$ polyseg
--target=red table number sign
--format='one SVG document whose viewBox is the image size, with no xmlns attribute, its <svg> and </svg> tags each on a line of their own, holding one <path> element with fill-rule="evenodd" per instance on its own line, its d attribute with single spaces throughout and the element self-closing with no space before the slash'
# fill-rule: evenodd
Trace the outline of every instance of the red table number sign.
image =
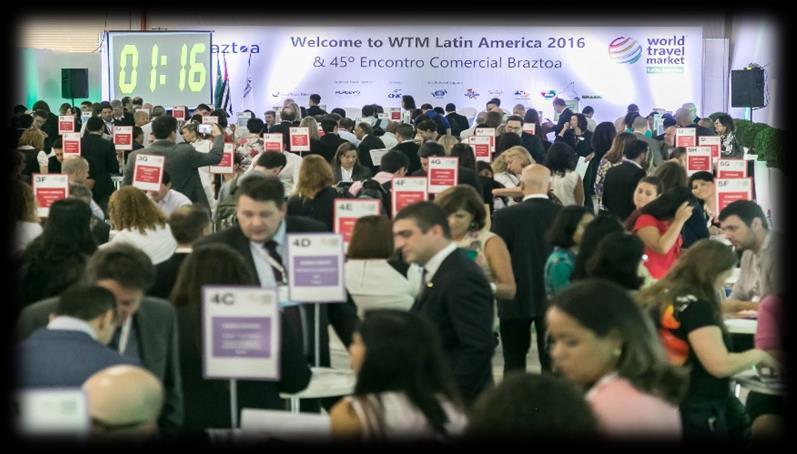
<svg viewBox="0 0 797 454">
<path fill-rule="evenodd" d="M 712 148 L 700 146 L 701 147 L 687 147 L 687 172 L 689 176 L 700 171 L 705 171 L 712 172 L 711 149 Z"/>
<path fill-rule="evenodd" d="M 721 159 L 718 161 L 717 172 L 717 178 L 722 179 L 743 178 L 747 178 L 747 161 L 743 159 Z"/>
<path fill-rule="evenodd" d="M 486 136 L 490 137 L 490 152 L 493 153 L 495 152 L 495 140 L 496 128 L 476 128 L 474 132 L 474 136 Z"/>
<path fill-rule="evenodd" d="M 536 135 L 536 124 L 534 123 L 524 123 L 522 127 L 522 131 L 529 134 L 534 135 Z"/>
<path fill-rule="evenodd" d="M 264 151 L 270 151 L 283 152 L 283 141 L 281 133 L 269 133 L 263 135 L 264 139 Z"/>
<path fill-rule="evenodd" d="M 396 121 L 400 122 L 402 118 L 401 115 L 401 109 L 399 108 L 389 108 L 388 110 L 389 112 L 391 121 Z"/>
<path fill-rule="evenodd" d="M 676 128 L 676 147 L 693 147 L 697 145 L 696 140 L 696 128 Z"/>
<path fill-rule="evenodd" d="M 185 121 L 186 115 L 186 107 L 184 106 L 175 106 L 172 111 L 172 115 L 178 122 Z"/>
<path fill-rule="evenodd" d="M 707 146 L 711 148 L 711 152 L 712 162 L 716 163 L 720 157 L 721 137 L 719 136 L 702 136 L 698 138 L 698 146 Z"/>
<path fill-rule="evenodd" d="M 458 163 L 459 159 L 455 157 L 430 157 L 428 171 L 428 192 L 431 194 L 436 194 L 457 184 L 458 172 Z"/>
<path fill-rule="evenodd" d="M 309 128 L 305 127 L 289 127 L 290 141 L 291 145 L 290 150 L 294 152 L 297 151 L 310 151 L 310 145 Z"/>
<path fill-rule="evenodd" d="M 114 135 L 113 140 L 116 150 L 132 150 L 133 148 L 132 138 L 133 132 L 133 126 L 114 126 L 113 131 Z"/>
<path fill-rule="evenodd" d="M 716 179 L 716 198 L 717 212 L 720 212 L 729 204 L 737 200 L 752 200 L 752 178 L 735 178 L 733 179 Z"/>
<path fill-rule="evenodd" d="M 226 174 L 233 174 L 233 169 L 235 146 L 233 143 L 225 143 L 224 146 L 222 159 L 217 165 L 213 166 L 209 166 L 209 170 L 211 173 Z"/>
<path fill-rule="evenodd" d="M 381 201 L 377 200 L 351 199 L 335 199 L 334 209 L 334 232 L 343 235 L 344 245 L 348 244 L 355 224 L 358 218 L 370 215 L 379 215 L 381 211 Z"/>
<path fill-rule="evenodd" d="M 393 215 L 399 212 L 403 207 L 419 202 L 427 200 L 427 177 L 404 177 L 402 178 L 394 178 L 392 181 L 391 197 L 392 211 Z"/>
<path fill-rule="evenodd" d="M 473 148 L 476 160 L 479 161 L 491 162 L 490 141 L 490 137 L 486 136 L 469 136 L 468 139 L 468 144 Z"/>
<path fill-rule="evenodd" d="M 71 133 L 75 131 L 75 120 L 74 116 L 69 115 L 67 116 L 59 116 L 58 125 L 58 134 L 62 135 L 66 133 Z"/>
<path fill-rule="evenodd" d="M 160 190 L 165 160 L 165 156 L 160 156 L 144 154 L 138 154 L 135 161 L 133 181 L 133 186 L 146 191 L 156 191 Z"/>
<path fill-rule="evenodd" d="M 71 133 L 64 133 L 63 136 L 62 148 L 64 157 L 75 156 L 81 156 L 81 140 L 80 133 Z"/>
<path fill-rule="evenodd" d="M 34 194 L 38 205 L 37 214 L 40 218 L 49 216 L 49 209 L 54 202 L 65 199 L 69 194 L 69 180 L 68 175 L 62 174 L 40 174 L 34 173 L 32 176 Z"/>
</svg>

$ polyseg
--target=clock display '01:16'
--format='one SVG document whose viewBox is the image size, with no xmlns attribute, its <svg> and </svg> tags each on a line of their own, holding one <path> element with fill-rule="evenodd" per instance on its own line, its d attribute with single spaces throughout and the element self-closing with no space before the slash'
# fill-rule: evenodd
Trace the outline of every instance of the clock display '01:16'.
<svg viewBox="0 0 797 454">
<path fill-rule="evenodd" d="M 181 45 L 180 68 L 178 87 L 180 91 L 184 91 L 187 77 L 188 88 L 192 92 L 200 92 L 205 85 L 206 75 L 206 69 L 204 63 L 196 61 L 197 55 L 206 51 L 206 45 L 202 43 L 196 43 L 190 49 L 190 65 L 187 72 L 186 67 L 189 52 L 186 44 Z M 132 44 L 126 44 L 120 54 L 120 69 L 118 83 L 120 91 L 124 94 L 132 94 L 136 88 L 138 80 L 138 72 L 139 54 L 137 46 Z M 151 50 L 151 66 L 149 86 L 150 92 L 154 92 L 157 86 L 166 84 L 166 74 L 158 75 L 156 70 L 157 64 L 166 65 L 166 55 L 158 57 L 158 45 L 154 44 Z M 128 58 L 130 62 L 131 70 L 128 81 L 127 69 Z"/>
</svg>

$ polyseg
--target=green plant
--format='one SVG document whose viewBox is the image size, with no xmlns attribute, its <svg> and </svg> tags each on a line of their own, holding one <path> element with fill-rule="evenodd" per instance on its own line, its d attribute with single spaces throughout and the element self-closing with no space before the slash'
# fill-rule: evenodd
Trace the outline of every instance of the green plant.
<svg viewBox="0 0 797 454">
<path fill-rule="evenodd" d="M 742 145 L 753 150 L 757 153 L 760 151 L 755 147 L 755 137 L 762 131 L 766 129 L 770 128 L 770 126 L 766 124 L 762 123 L 752 123 L 745 133 L 741 138 Z"/>
<path fill-rule="evenodd" d="M 758 151 L 758 155 L 757 160 L 762 161 L 766 161 L 769 167 L 783 168 L 783 162 L 784 156 L 783 149 L 785 142 L 785 131 L 780 129 L 768 127 L 758 132 L 755 138 L 754 148 Z"/>
</svg>

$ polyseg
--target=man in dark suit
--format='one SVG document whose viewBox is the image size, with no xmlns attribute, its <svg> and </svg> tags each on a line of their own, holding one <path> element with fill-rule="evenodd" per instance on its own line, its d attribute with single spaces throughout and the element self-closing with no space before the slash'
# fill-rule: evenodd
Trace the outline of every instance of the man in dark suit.
<svg viewBox="0 0 797 454">
<path fill-rule="evenodd" d="M 17 345 L 16 352 L 19 367 L 18 372 L 18 388 L 80 387 L 86 379 L 96 372 L 110 366 L 122 364 L 138 365 L 139 361 L 133 358 L 126 358 L 107 347 L 116 327 L 116 303 L 113 293 L 103 287 L 78 285 L 63 292 L 57 300 L 55 311 L 45 328 L 36 329 L 31 335 Z"/>
<path fill-rule="evenodd" d="M 290 140 L 289 138 L 290 128 L 294 126 L 294 122 L 296 119 L 296 113 L 292 107 L 284 107 L 280 112 L 281 123 L 269 127 L 267 132 L 274 134 L 282 134 L 283 144 L 283 149 L 290 152 Z"/>
<path fill-rule="evenodd" d="M 498 300 L 498 312 L 504 361 L 504 375 L 515 370 L 526 371 L 526 357 L 531 343 L 530 328 L 533 321 L 536 329 L 538 352 L 542 371 L 551 371 L 551 362 L 545 346 L 546 327 L 545 322 L 546 304 L 544 282 L 544 265 L 552 249 L 545 239 L 546 234 L 561 207 L 549 200 L 547 193 L 550 185 L 550 170 L 543 165 L 534 164 L 524 168 L 521 177 L 521 187 L 524 197 L 523 202 L 495 212 L 492 230 L 505 241 L 512 258 L 512 266 L 517 287 L 517 292 L 514 300 Z"/>
<path fill-rule="evenodd" d="M 81 140 L 81 154 L 89 163 L 89 179 L 94 180 L 93 193 L 93 198 L 103 211 L 107 211 L 108 198 L 115 189 L 110 175 L 119 173 L 119 163 L 114 144 L 102 138 L 106 126 L 100 117 L 91 117 L 87 122 L 86 133 Z"/>
<path fill-rule="evenodd" d="M 210 208 L 197 168 L 219 163 L 223 157 L 224 135 L 218 125 L 212 125 L 212 135 L 215 140 L 209 153 L 203 153 L 196 150 L 192 145 L 184 143 L 175 144 L 177 122 L 176 118 L 166 115 L 160 115 L 152 123 L 152 129 L 156 140 L 149 147 L 135 151 L 129 155 L 122 184 L 127 185 L 132 184 L 136 158 L 139 153 L 148 154 L 165 157 L 164 170 L 170 175 L 174 190 L 187 196 L 193 202 Z"/>
<path fill-rule="evenodd" d="M 534 135 L 522 131 L 523 123 L 523 118 L 519 116 L 514 115 L 508 117 L 505 126 L 504 132 L 518 134 L 521 138 L 521 144 L 530 154 L 536 163 L 542 163 L 545 159 L 545 149 L 540 138 Z"/>
<path fill-rule="evenodd" d="M 321 99 L 320 95 L 316 94 L 311 94 L 309 98 L 309 102 L 310 106 L 306 111 L 307 116 L 325 115 L 328 113 L 318 106 L 319 102 L 320 104 Z"/>
<path fill-rule="evenodd" d="M 168 221 L 172 234 L 178 244 L 173 255 L 167 260 L 156 265 L 156 275 L 155 282 L 147 294 L 168 300 L 176 280 L 180 266 L 184 260 L 192 251 L 192 244 L 203 236 L 209 234 L 211 229 L 210 215 L 207 209 L 200 205 L 191 205 L 177 208 L 170 214 Z"/>
<path fill-rule="evenodd" d="M 373 134 L 373 128 L 368 122 L 361 122 L 355 127 L 354 134 L 360 142 L 358 149 L 358 159 L 361 164 L 369 168 L 372 172 L 372 174 L 376 174 L 378 166 L 371 161 L 370 150 L 375 149 L 384 149 L 385 146 L 381 139 Z"/>
<path fill-rule="evenodd" d="M 324 135 L 319 140 L 321 146 L 319 148 L 321 155 L 332 165 L 333 160 L 339 146 L 347 141 L 341 138 L 338 134 L 338 125 L 336 120 L 326 117 L 320 122 Z"/>
<path fill-rule="evenodd" d="M 453 244 L 447 217 L 443 209 L 431 202 L 421 202 L 404 207 L 395 217 L 393 227 L 396 248 L 407 263 L 416 263 L 423 268 L 422 290 L 411 309 L 431 321 L 439 335 L 456 384 L 466 404 L 472 403 L 480 393 L 493 383 L 491 360 L 495 349 L 495 341 L 492 330 L 493 298 L 490 286 L 482 270 Z"/>
<path fill-rule="evenodd" d="M 551 129 L 555 134 L 559 134 L 565 123 L 569 122 L 573 114 L 573 112 L 568 108 L 566 106 L 565 100 L 560 98 L 555 98 L 553 101 L 553 108 L 555 112 L 559 113 L 559 117 L 556 125 Z"/>
<path fill-rule="evenodd" d="M 121 101 L 117 100 L 111 101 L 113 117 L 112 121 L 115 126 L 134 126 L 135 124 L 134 118 L 132 113 L 125 111 L 124 107 Z"/>
<path fill-rule="evenodd" d="M 608 171 L 605 178 L 602 199 L 603 207 L 623 221 L 634 211 L 633 195 L 638 182 L 646 175 L 644 167 L 648 153 L 648 144 L 640 140 L 635 140 L 625 147 L 623 160 L 621 164 L 613 167 Z"/>
<path fill-rule="evenodd" d="M 411 174 L 422 169 L 419 154 L 420 145 L 414 141 L 415 132 L 413 126 L 409 124 L 402 124 L 398 126 L 397 133 L 397 138 L 399 142 L 393 149 L 402 152 L 408 159 L 408 165 L 407 174 Z"/>
<path fill-rule="evenodd" d="M 456 106 L 452 103 L 448 103 L 445 108 L 446 116 L 451 127 L 452 135 L 459 137 L 460 133 L 465 130 L 469 129 L 470 126 L 467 117 L 461 115 L 456 112 Z"/>
<path fill-rule="evenodd" d="M 34 112 L 34 121 L 32 126 L 42 130 L 46 135 L 43 151 L 49 154 L 50 153 L 53 141 L 59 136 L 58 131 L 58 116 L 51 112 L 48 104 L 44 100 L 39 100 L 31 107 Z"/>
<path fill-rule="evenodd" d="M 165 393 L 164 403 L 158 423 L 161 432 L 170 435 L 176 433 L 183 421 L 182 385 L 179 366 L 177 322 L 174 308 L 168 301 L 144 296 L 145 291 L 150 287 L 154 279 L 154 265 L 144 252 L 129 244 L 118 244 L 97 251 L 88 262 L 86 269 L 86 282 L 108 289 L 114 296 L 119 322 L 109 346 L 125 357 L 137 360 L 163 382 Z M 47 325 L 49 316 L 56 311 L 58 298 L 48 298 L 23 309 L 17 324 L 17 336 L 20 341 L 36 329 Z"/>
<path fill-rule="evenodd" d="M 277 177 L 255 173 L 241 181 L 235 194 L 237 225 L 198 240 L 194 247 L 209 243 L 223 243 L 240 252 L 257 277 L 258 285 L 269 288 L 287 286 L 287 263 L 282 261 L 286 253 L 287 234 L 328 231 L 324 224 L 309 218 L 297 216 L 286 216 L 287 208 L 284 199 L 284 187 Z M 344 345 L 350 345 L 357 318 L 355 306 L 345 303 L 321 304 L 319 310 L 320 315 L 319 358 L 315 358 L 315 308 L 310 305 L 298 304 L 283 298 L 280 303 L 284 306 L 283 314 L 303 339 L 303 349 L 308 363 L 329 366 L 330 360 L 328 326 L 330 322 Z"/>
</svg>

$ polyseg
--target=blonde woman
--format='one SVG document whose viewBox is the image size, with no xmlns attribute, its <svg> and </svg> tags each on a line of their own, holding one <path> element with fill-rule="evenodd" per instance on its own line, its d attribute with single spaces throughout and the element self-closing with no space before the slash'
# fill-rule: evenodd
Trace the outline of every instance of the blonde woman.
<svg viewBox="0 0 797 454">
<path fill-rule="evenodd" d="M 102 248 L 119 243 L 129 243 L 145 252 L 150 258 L 152 263 L 156 265 L 169 259 L 176 249 L 177 245 L 164 214 L 150 198 L 141 190 L 132 186 L 125 186 L 111 194 L 108 209 L 108 213 L 112 228 L 109 241 L 101 246 Z"/>
<path fill-rule="evenodd" d="M 304 158 L 300 167 L 299 176 L 294 195 L 289 198 L 287 205 L 287 214 L 293 216 L 304 216 L 312 218 L 324 223 L 329 231 L 333 231 L 334 213 L 334 202 L 337 192 L 333 186 L 334 182 L 332 168 L 321 155 L 309 155 Z"/>
<path fill-rule="evenodd" d="M 452 135 L 444 135 L 437 138 L 437 143 L 444 147 L 446 156 L 451 156 L 451 151 L 452 147 L 460 142 L 458 138 Z"/>
<path fill-rule="evenodd" d="M 516 202 L 512 198 L 522 196 L 520 189 L 520 178 L 523 168 L 535 163 L 535 162 L 524 146 L 517 145 L 509 148 L 501 153 L 492 164 L 495 181 L 504 185 L 504 189 L 493 189 L 493 195 L 497 197 L 510 197 L 508 205 L 514 205 Z"/>
<path fill-rule="evenodd" d="M 44 150 L 45 134 L 41 130 L 32 127 L 25 130 L 20 137 L 18 141 L 18 150 L 24 153 L 25 157 L 25 166 L 22 173 L 29 176 L 35 173 L 48 174 L 48 167 L 49 157 Z"/>
</svg>

